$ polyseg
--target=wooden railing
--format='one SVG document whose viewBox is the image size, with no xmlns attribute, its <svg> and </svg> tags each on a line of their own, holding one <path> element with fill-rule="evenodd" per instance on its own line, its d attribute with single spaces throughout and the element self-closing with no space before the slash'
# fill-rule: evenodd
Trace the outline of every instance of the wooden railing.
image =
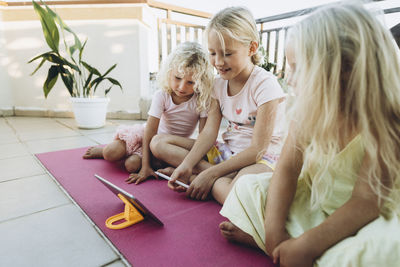
<svg viewBox="0 0 400 267">
<path fill-rule="evenodd" d="M 159 62 L 178 44 L 185 41 L 194 41 L 202 43 L 205 26 L 200 24 L 194 24 L 177 20 L 172 17 L 176 14 L 182 14 L 191 18 L 199 18 L 207 20 L 211 17 L 210 13 L 195 10 L 181 7 L 151 0 L 67 0 L 63 1 L 45 1 L 49 5 L 105 4 L 145 4 L 157 10 L 161 10 L 165 13 L 159 17 L 157 26 Z M 268 61 L 275 64 L 272 70 L 275 74 L 282 73 L 282 77 L 285 71 L 286 63 L 284 52 L 284 46 L 287 30 L 291 23 L 284 26 L 274 27 L 268 25 L 281 21 L 289 20 L 307 15 L 318 7 L 309 8 L 267 17 L 256 19 L 259 28 L 261 44 L 268 55 Z M 31 1 L 12 2 L 0 1 L 0 6 L 21 6 L 32 5 Z M 400 12 L 400 7 L 396 7 L 383 10 L 385 14 L 397 13 Z M 385 0 L 371 0 L 378 3 Z"/>
<path fill-rule="evenodd" d="M 173 19 L 173 14 L 176 13 L 187 15 L 191 18 L 198 18 L 209 19 L 212 15 L 209 13 L 189 9 L 154 1 L 148 1 L 149 6 L 156 9 L 160 9 L 166 11 L 165 17 L 157 19 L 158 23 L 157 27 L 158 35 L 159 63 L 161 63 L 162 59 L 166 57 L 177 44 L 187 41 L 192 41 L 202 43 L 202 37 L 205 26 L 203 25 L 184 22 Z"/>
<path fill-rule="evenodd" d="M 276 74 L 281 73 L 281 76 L 284 77 L 286 64 L 286 58 L 284 54 L 284 46 L 286 39 L 287 31 L 291 24 L 279 27 L 268 27 L 268 23 L 269 24 L 276 22 L 288 20 L 304 16 L 310 13 L 321 6 L 316 6 L 316 7 L 304 9 L 272 16 L 257 19 L 256 22 L 259 26 L 261 45 L 265 50 L 268 56 L 268 61 L 275 64 L 272 71 Z M 394 8 L 384 9 L 383 12 L 385 14 L 400 13 L 400 7 L 396 7 Z M 380 2 L 385 0 L 371 0 L 374 2 Z"/>
<path fill-rule="evenodd" d="M 198 24 L 188 23 L 184 21 L 180 21 L 173 18 L 176 14 L 187 16 L 192 19 L 194 18 L 207 19 L 211 17 L 210 13 L 200 11 L 151 0 L 63 0 L 59 1 L 45 1 L 47 5 L 77 5 L 100 4 L 145 4 L 154 9 L 164 11 L 157 20 L 158 41 L 159 63 L 161 62 L 162 58 L 169 54 L 174 47 L 178 44 L 185 41 L 193 41 L 202 43 L 202 36 L 205 26 Z M 28 6 L 33 5 L 31 1 L 10 2 L 4 1 L 0 1 L 1 6 L 17 7 L 20 6 Z"/>
<path fill-rule="evenodd" d="M 192 41 L 202 43 L 202 36 L 205 26 L 198 25 L 181 22 L 168 19 L 158 19 L 158 28 L 159 62 L 161 62 L 164 57 L 166 57 L 177 44 L 187 41 Z"/>
</svg>

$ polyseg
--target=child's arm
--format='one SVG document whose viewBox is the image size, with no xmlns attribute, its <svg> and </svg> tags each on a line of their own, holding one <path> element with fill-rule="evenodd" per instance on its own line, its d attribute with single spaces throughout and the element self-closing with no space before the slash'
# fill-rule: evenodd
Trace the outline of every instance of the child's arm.
<svg viewBox="0 0 400 267">
<path fill-rule="evenodd" d="M 151 176 L 157 177 L 152 168 L 151 167 L 151 153 L 149 144 L 151 140 L 157 133 L 160 119 L 149 115 L 144 132 L 142 144 L 142 166 L 138 174 L 134 173 L 130 175 L 126 182 L 138 184 L 146 179 Z"/>
<path fill-rule="evenodd" d="M 292 202 L 297 188 L 297 180 L 300 174 L 303 162 L 303 154 L 298 148 L 293 129 L 294 125 L 291 125 L 290 129 L 281 153 L 280 157 L 268 188 L 267 198 L 265 212 L 265 227 L 266 233 L 265 240 L 265 244 L 268 255 L 272 255 L 273 250 L 283 241 L 290 238 L 286 231 L 286 221 L 289 211 Z"/>
<path fill-rule="evenodd" d="M 271 139 L 279 100 L 274 100 L 267 102 L 258 107 L 257 112 L 257 117 L 250 146 L 246 149 L 232 157 L 228 160 L 213 166 L 200 173 L 192 182 L 187 192 L 187 195 L 192 198 L 199 199 L 205 199 L 208 195 L 214 183 L 218 178 L 241 169 L 252 164 L 256 164 L 256 159 L 259 153 L 267 147 Z"/>
<path fill-rule="evenodd" d="M 193 169 L 197 164 L 209 150 L 212 146 L 217 138 L 220 125 L 222 117 L 217 100 L 212 99 L 210 109 L 203 130 L 201 131 L 192 148 L 188 154 L 184 159 L 181 164 L 177 167 L 171 176 L 171 181 L 167 182 L 171 188 L 175 186 L 174 182 L 179 178 L 189 178 L 192 174 Z"/>
<path fill-rule="evenodd" d="M 198 125 L 199 129 L 198 128 L 199 132 L 200 134 L 203 129 L 204 129 L 207 119 L 207 117 L 203 117 L 205 118 L 200 118 L 199 121 L 199 127 Z"/>
<path fill-rule="evenodd" d="M 322 224 L 307 231 L 297 238 L 290 239 L 283 242 L 275 248 L 272 255 L 275 261 L 279 260 L 282 265 L 287 266 L 311 266 L 313 261 L 320 256 L 329 248 L 345 238 L 353 235 L 364 226 L 378 217 L 380 213 L 380 209 L 377 196 L 373 191 L 368 182 L 367 171 L 369 165 L 367 156 L 365 157 L 357 180 L 354 187 L 351 198 L 341 207 L 328 217 Z"/>
</svg>

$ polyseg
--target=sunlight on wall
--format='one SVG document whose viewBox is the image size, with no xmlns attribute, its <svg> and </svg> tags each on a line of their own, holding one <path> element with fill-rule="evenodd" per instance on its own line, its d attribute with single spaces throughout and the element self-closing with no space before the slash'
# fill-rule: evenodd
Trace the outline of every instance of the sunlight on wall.
<svg viewBox="0 0 400 267">
<path fill-rule="evenodd" d="M 20 78 L 24 75 L 23 74 L 21 70 L 20 63 L 16 62 L 13 62 L 9 65 L 8 70 L 8 74 L 13 78 Z"/>
<path fill-rule="evenodd" d="M 5 57 L 0 58 L 0 65 L 3 66 L 8 66 L 6 65 L 10 64 L 11 60 L 9 57 L 3 56 Z"/>
<path fill-rule="evenodd" d="M 7 49 L 12 50 L 17 50 L 32 49 L 39 48 L 43 45 L 43 41 L 37 38 L 30 38 L 22 37 L 8 43 L 6 46 Z"/>
<path fill-rule="evenodd" d="M 113 54 L 119 54 L 123 53 L 125 49 L 123 48 L 125 48 L 123 44 L 112 44 L 110 49 Z"/>
<path fill-rule="evenodd" d="M 125 36 L 129 35 L 134 34 L 134 31 L 130 30 L 114 30 L 112 31 L 108 31 L 104 33 L 104 36 L 109 37 L 114 37 Z M 119 25 L 122 26 L 124 25 Z"/>
</svg>

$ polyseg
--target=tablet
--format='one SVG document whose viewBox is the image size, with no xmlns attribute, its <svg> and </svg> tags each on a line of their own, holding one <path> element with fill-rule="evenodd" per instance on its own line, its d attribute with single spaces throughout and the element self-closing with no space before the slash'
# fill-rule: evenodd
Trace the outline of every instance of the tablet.
<svg viewBox="0 0 400 267">
<path fill-rule="evenodd" d="M 162 226 L 163 224 L 160 219 L 159 219 L 148 209 L 135 197 L 121 188 L 117 186 L 105 179 L 96 174 L 94 174 L 94 176 L 116 195 L 121 194 L 142 214 L 144 218 L 148 217 L 152 219 L 160 225 Z"/>
</svg>

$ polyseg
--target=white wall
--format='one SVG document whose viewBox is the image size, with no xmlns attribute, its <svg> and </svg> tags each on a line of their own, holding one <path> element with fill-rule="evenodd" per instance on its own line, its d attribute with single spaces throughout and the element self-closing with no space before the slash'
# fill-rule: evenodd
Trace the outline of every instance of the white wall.
<svg viewBox="0 0 400 267">
<path fill-rule="evenodd" d="M 13 115 L 13 110 L 14 104 L 12 92 L 7 71 L 7 65 L 9 65 L 9 60 L 7 56 L 7 51 L 5 47 L 6 45 L 6 40 L 4 36 L 4 23 L 1 23 L 2 17 L 2 13 L 0 13 L 0 115 Z"/>
<path fill-rule="evenodd" d="M 139 17 L 136 13 L 132 19 L 129 15 L 123 14 L 119 19 L 118 15 L 110 19 L 106 16 L 101 19 L 75 18 L 68 20 L 60 13 L 64 20 L 78 35 L 82 41 L 89 38 L 82 59 L 103 73 L 116 62 L 117 66 L 109 75 L 119 81 L 123 87 L 123 92 L 118 87 L 114 87 L 107 96 L 111 99 L 108 109 L 109 117 L 134 118 L 140 115 L 139 103 L 141 95 L 147 95 L 149 88 L 149 76 L 151 61 L 156 59 L 153 54 L 158 51 L 149 51 L 154 43 L 153 34 L 156 28 L 153 29 L 156 20 L 147 6 L 140 5 L 139 10 Z M 34 76 L 29 76 L 39 63 L 40 59 L 35 62 L 27 64 L 30 59 L 35 56 L 50 50 L 44 39 L 40 23 L 35 17 L 26 20 L 19 18 L 14 20 L 9 18 L 1 21 L 3 28 L 0 32 L 0 43 L 4 47 L 0 53 L 0 80 L 1 84 L 0 93 L 0 110 L 14 106 L 16 114 L 31 115 L 56 116 L 71 116 L 71 106 L 69 102 L 69 94 L 60 77 L 46 100 L 44 96 L 42 87 L 47 75 L 49 63 L 45 63 L 42 67 Z M 103 95 L 104 89 L 110 85 L 106 81 L 103 86 L 99 86 L 97 95 Z M 68 7 L 72 17 L 77 14 L 74 10 Z M 107 4 L 101 11 L 107 14 Z M 97 16 L 102 16 L 96 12 Z"/>
</svg>

